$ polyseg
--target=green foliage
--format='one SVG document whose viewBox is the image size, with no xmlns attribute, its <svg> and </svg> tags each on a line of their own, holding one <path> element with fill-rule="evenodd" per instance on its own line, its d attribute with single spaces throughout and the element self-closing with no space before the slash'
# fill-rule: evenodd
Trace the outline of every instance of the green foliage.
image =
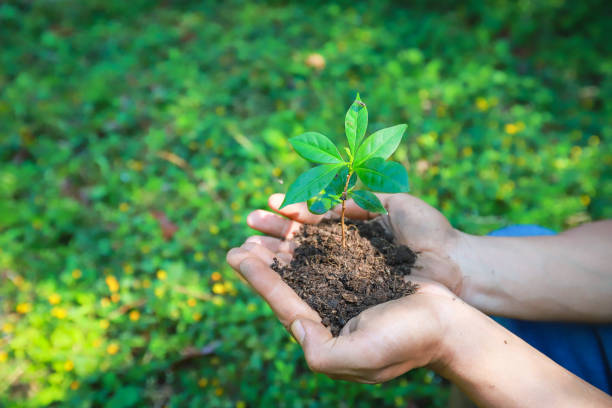
<svg viewBox="0 0 612 408">
<path fill-rule="evenodd" d="M 394 193 L 408 192 L 408 174 L 401 164 L 393 162 L 383 162 L 397 149 L 407 125 L 398 125 L 377 131 L 361 143 L 366 132 L 368 121 L 367 108 L 358 95 L 345 116 L 345 131 L 349 146 L 347 150 L 348 160 L 342 158 L 336 146 L 324 135 L 314 132 L 308 132 L 290 139 L 289 141 L 300 156 L 315 163 L 335 163 L 324 166 L 319 166 L 309 170 L 295 180 L 289 187 L 281 208 L 292 203 L 307 201 L 309 210 L 316 214 L 324 213 L 339 203 L 349 198 L 355 198 L 356 205 L 373 212 L 386 213 L 386 210 L 375 195 L 362 191 L 354 196 L 353 188 L 357 179 L 361 179 L 365 186 L 375 191 Z M 348 179 L 356 174 L 358 176 L 353 182 Z M 342 171 L 343 177 L 337 177 Z"/>
<path fill-rule="evenodd" d="M 374 386 L 335 381 L 309 372 L 300 349 L 262 301 L 225 265 L 225 252 L 253 233 L 244 222 L 252 208 L 266 208 L 268 195 L 282 190 L 308 167 L 286 140 L 314 128 L 328 135 L 341 135 L 345 103 L 358 88 L 375 111 L 368 125 L 372 133 L 391 123 L 407 123 L 406 134 L 392 158 L 411 172 L 411 192 L 440 209 L 456 227 L 479 235 L 512 223 L 536 223 L 558 230 L 591 220 L 612 217 L 612 125 L 612 65 L 606 1 L 465 2 L 455 6 L 419 1 L 406 6 L 384 2 L 361 3 L 208 1 L 171 2 L 95 0 L 15 1 L 0 2 L 0 381 L 0 407 L 97 407 L 118 404 L 137 406 L 210 407 L 446 406 L 447 387 L 430 370 L 417 370 L 388 383 Z"/>
</svg>

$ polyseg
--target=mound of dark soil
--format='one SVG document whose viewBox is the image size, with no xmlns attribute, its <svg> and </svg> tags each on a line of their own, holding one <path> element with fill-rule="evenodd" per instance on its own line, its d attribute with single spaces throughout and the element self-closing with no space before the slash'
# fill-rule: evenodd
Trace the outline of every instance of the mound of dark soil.
<svg viewBox="0 0 612 408">
<path fill-rule="evenodd" d="M 316 225 L 305 225 L 294 239 L 297 245 L 290 265 L 282 266 L 275 260 L 272 267 L 321 317 L 324 325 L 330 328 L 334 336 L 338 335 L 343 326 L 352 318 L 367 308 L 414 293 L 418 287 L 411 282 L 404 280 L 404 276 L 409 274 L 417 256 L 412 250 L 405 246 L 395 244 L 392 236 L 376 221 L 370 222 L 347 221 L 347 248 L 341 246 L 341 226 L 338 221 L 329 221 Z"/>
</svg>

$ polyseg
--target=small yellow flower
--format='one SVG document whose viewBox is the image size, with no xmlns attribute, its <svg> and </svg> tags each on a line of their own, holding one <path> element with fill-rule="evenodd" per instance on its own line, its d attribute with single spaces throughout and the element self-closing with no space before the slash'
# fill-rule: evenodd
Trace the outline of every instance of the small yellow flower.
<svg viewBox="0 0 612 408">
<path fill-rule="evenodd" d="M 3 332 L 7 333 L 12 333 L 14 330 L 14 325 L 8 322 L 7 322 L 3 324 L 2 328 Z"/>
<path fill-rule="evenodd" d="M 256 311 L 257 308 L 255 304 L 253 303 L 249 303 L 247 306 L 247 310 L 250 312 L 252 312 Z"/>
<path fill-rule="evenodd" d="M 209 382 L 207 378 L 200 378 L 198 381 L 198 386 L 202 388 L 204 388 L 208 385 L 208 381 Z"/>
<path fill-rule="evenodd" d="M 111 303 L 109 298 L 107 297 L 105 297 L 100 300 L 100 302 L 102 307 L 108 307 L 110 304 Z"/>
<path fill-rule="evenodd" d="M 119 283 L 116 278 L 112 275 L 108 275 L 105 280 L 108 287 L 111 292 L 117 292 L 119 289 Z"/>
<path fill-rule="evenodd" d="M 218 396 L 222 396 L 224 392 L 224 391 L 221 387 L 215 389 L 215 395 Z"/>
<path fill-rule="evenodd" d="M 51 311 L 52 316 L 53 316 L 59 319 L 63 319 L 66 318 L 67 314 L 67 313 L 66 309 L 58 307 L 54 307 Z"/>
<path fill-rule="evenodd" d="M 159 298 L 163 297 L 164 293 L 164 290 L 161 288 L 156 288 L 154 292 L 155 296 Z"/>
<path fill-rule="evenodd" d="M 505 132 L 508 134 L 513 135 L 519 132 L 519 128 L 516 124 L 512 123 L 509 123 L 505 125 Z"/>
<path fill-rule="evenodd" d="M 130 160 L 128 164 L 131 169 L 138 172 L 142 171 L 144 169 L 144 165 L 143 162 L 135 160 Z"/>
<path fill-rule="evenodd" d="M 142 283 L 143 288 L 145 288 L 145 289 L 150 287 L 151 285 L 151 281 L 148 279 L 144 279 Z"/>
<path fill-rule="evenodd" d="M 573 146 L 571 149 L 571 154 L 572 158 L 576 158 L 580 156 L 582 152 L 582 148 L 579 146 Z"/>
<path fill-rule="evenodd" d="M 214 281 L 220 281 L 222 279 L 222 275 L 218 272 L 213 272 L 211 276 L 211 279 Z"/>
<path fill-rule="evenodd" d="M 104 319 L 99 322 L 100 328 L 104 329 L 104 330 L 108 328 L 110 326 L 110 322 L 108 320 Z"/>
<path fill-rule="evenodd" d="M 134 269 L 132 265 L 128 263 L 125 264 L 124 263 L 122 267 L 125 274 L 131 275 L 134 271 Z"/>
<path fill-rule="evenodd" d="M 236 408 L 246 408 L 246 403 L 244 401 L 240 400 L 236 402 Z"/>
<path fill-rule="evenodd" d="M 122 202 L 119 206 L 119 210 L 122 212 L 127 212 L 130 208 L 129 204 L 125 202 Z"/>
<path fill-rule="evenodd" d="M 478 97 L 476 100 L 476 104 L 477 108 L 481 111 L 485 111 L 489 109 L 489 103 L 486 99 L 482 97 Z"/>
<path fill-rule="evenodd" d="M 138 321 L 140 318 L 140 313 L 138 310 L 134 310 L 130 312 L 129 316 L 130 320 L 134 321 Z"/>
<path fill-rule="evenodd" d="M 202 314 L 197 312 L 193 313 L 192 317 L 194 321 L 200 321 L 202 317 Z"/>
<path fill-rule="evenodd" d="M 106 350 L 108 354 L 113 355 L 115 355 L 119 350 L 119 346 L 117 343 L 113 342 L 108 345 Z"/>
<path fill-rule="evenodd" d="M 589 205 L 591 201 L 591 199 L 588 195 L 584 195 L 580 197 L 580 200 L 583 206 L 585 206 L 585 207 Z"/>
<path fill-rule="evenodd" d="M 113 293 L 111 296 L 111 301 L 115 303 L 119 302 L 120 298 L 120 295 L 116 293 Z"/>
<path fill-rule="evenodd" d="M 23 277 L 19 275 L 16 275 L 13 279 L 13 284 L 14 282 L 15 286 L 20 287 L 24 284 L 25 281 Z"/>
<path fill-rule="evenodd" d="M 32 310 L 32 306 L 30 303 L 26 302 L 17 304 L 16 311 L 21 314 L 25 314 L 31 311 Z"/>
<path fill-rule="evenodd" d="M 217 235 L 220 231 L 219 227 L 216 225 L 211 225 L 209 228 L 209 232 L 213 235 Z"/>
<path fill-rule="evenodd" d="M 0 363 L 6 362 L 8 358 L 8 353 L 5 351 L 0 351 Z"/>
<path fill-rule="evenodd" d="M 226 291 L 224 284 L 220 283 L 215 283 L 212 288 L 213 293 L 220 295 L 224 294 Z"/>
<path fill-rule="evenodd" d="M 67 371 L 72 371 L 74 368 L 74 363 L 70 360 L 69 360 L 65 362 L 64 366 L 64 370 Z"/>
<path fill-rule="evenodd" d="M 224 297 L 218 296 L 214 296 L 211 301 L 214 305 L 219 307 L 223 306 L 225 302 L 223 298 Z"/>
<path fill-rule="evenodd" d="M 43 225 L 44 225 L 42 220 L 38 219 L 34 219 L 32 222 L 32 227 L 37 230 L 38 230 L 42 229 Z"/>
<path fill-rule="evenodd" d="M 75 380 L 76 381 L 72 381 L 70 385 L 70 389 L 72 390 L 76 390 L 80 387 L 80 383 L 79 382 Z"/>
<path fill-rule="evenodd" d="M 56 293 L 53 293 L 53 294 L 49 296 L 48 300 L 51 305 L 55 305 L 59 304 L 61 300 L 61 296 Z"/>
<path fill-rule="evenodd" d="M 234 292 L 235 290 L 235 288 L 232 282 L 226 281 L 224 284 L 225 291 L 228 292 Z"/>
<path fill-rule="evenodd" d="M 157 271 L 157 278 L 160 280 L 166 280 L 167 278 L 167 272 L 165 270 L 161 269 Z"/>
<path fill-rule="evenodd" d="M 81 278 L 82 274 L 82 272 L 81 270 L 77 268 L 72 271 L 72 276 L 74 279 L 78 279 Z"/>
<path fill-rule="evenodd" d="M 600 141 L 600 140 L 599 136 L 595 135 L 591 135 L 588 140 L 588 144 L 591 146 L 595 146 L 599 145 Z"/>
<path fill-rule="evenodd" d="M 473 150 L 472 147 L 468 146 L 462 149 L 462 152 L 463 156 L 468 157 L 469 157 L 473 154 Z"/>
<path fill-rule="evenodd" d="M 234 214 L 232 218 L 233 222 L 236 223 L 240 223 L 242 221 L 242 217 L 240 215 L 236 214 Z"/>
<path fill-rule="evenodd" d="M 191 307 L 192 307 L 196 306 L 197 302 L 194 298 L 189 298 L 187 302 L 187 304 Z"/>
<path fill-rule="evenodd" d="M 194 260 L 197 262 L 202 262 L 200 261 L 204 260 L 204 254 L 201 252 L 196 252 L 194 255 Z"/>
</svg>

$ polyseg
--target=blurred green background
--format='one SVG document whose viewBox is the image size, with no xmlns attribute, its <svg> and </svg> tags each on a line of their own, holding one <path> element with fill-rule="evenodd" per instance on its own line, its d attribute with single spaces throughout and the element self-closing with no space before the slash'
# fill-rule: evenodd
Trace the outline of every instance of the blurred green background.
<svg viewBox="0 0 612 408">
<path fill-rule="evenodd" d="M 473 234 L 513 223 L 535 223 L 558 230 L 612 215 L 612 103 L 612 46 L 606 1 L 520 0 L 450 2 L 311 2 L 301 5 L 283 1 L 53 1 L 2 1 L 0 17 L 0 405 L 8 407 L 52 406 L 291 407 L 445 406 L 449 387 L 429 370 L 416 370 L 388 383 L 374 386 L 336 382 L 308 371 L 301 352 L 270 311 L 225 264 L 225 252 L 252 234 L 243 221 L 250 210 L 265 207 L 269 193 L 281 191 L 308 165 L 291 150 L 286 138 L 313 129 L 341 141 L 346 110 L 358 90 L 370 109 L 370 132 L 400 122 L 410 125 L 395 158 L 410 169 L 412 192 L 443 211 L 455 226 Z"/>
</svg>

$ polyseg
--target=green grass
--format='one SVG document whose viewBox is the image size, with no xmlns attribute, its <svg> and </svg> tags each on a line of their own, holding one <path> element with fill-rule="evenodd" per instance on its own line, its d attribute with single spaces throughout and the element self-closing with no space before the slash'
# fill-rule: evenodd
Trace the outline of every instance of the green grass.
<svg viewBox="0 0 612 408">
<path fill-rule="evenodd" d="M 612 46 L 606 28 L 606 2 L 529 1 L 470 2 L 458 8 L 419 2 L 409 8 L 382 2 L 298 5 L 239 2 L 62 1 L 4 2 L 0 5 L 0 207 L 0 406 L 253 406 L 401 406 L 412 400 L 421 406 L 444 406 L 448 389 L 428 370 L 417 370 L 381 386 L 348 384 L 310 373 L 299 349 L 268 309 L 224 263 L 225 252 L 251 234 L 243 220 L 251 209 L 264 207 L 269 193 L 281 191 L 307 166 L 290 148 L 287 138 L 313 129 L 341 141 L 344 111 L 358 90 L 371 108 L 369 133 L 391 123 L 408 123 L 407 135 L 393 158 L 408 167 L 413 193 L 442 210 L 455 226 L 476 234 L 512 223 L 536 223 L 558 230 L 612 215 L 612 125 Z M 326 66 L 317 68 L 306 63 L 312 53 L 321 54 Z"/>
</svg>

